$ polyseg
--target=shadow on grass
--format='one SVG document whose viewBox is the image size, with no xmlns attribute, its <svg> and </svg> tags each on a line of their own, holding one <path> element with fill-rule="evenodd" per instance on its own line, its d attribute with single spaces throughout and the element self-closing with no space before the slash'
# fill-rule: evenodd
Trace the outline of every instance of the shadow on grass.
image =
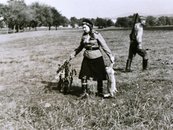
<svg viewBox="0 0 173 130">
<path fill-rule="evenodd" d="M 81 87 L 72 85 L 69 89 L 68 92 L 64 92 L 64 90 L 61 90 L 64 88 L 61 88 L 58 82 L 43 81 L 41 81 L 42 84 L 46 84 L 44 86 L 44 91 L 45 93 L 50 92 L 56 91 L 57 92 L 64 93 L 62 94 L 66 95 L 70 94 L 68 95 L 73 95 L 79 97 L 82 92 L 82 91 Z"/>
<path fill-rule="evenodd" d="M 124 68 L 114 68 L 113 67 L 114 71 L 121 72 L 125 73 L 126 72 Z"/>
</svg>

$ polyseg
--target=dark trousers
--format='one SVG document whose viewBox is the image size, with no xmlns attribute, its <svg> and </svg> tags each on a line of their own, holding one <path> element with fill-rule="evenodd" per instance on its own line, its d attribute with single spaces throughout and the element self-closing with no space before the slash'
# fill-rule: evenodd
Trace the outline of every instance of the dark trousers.
<svg viewBox="0 0 173 130">
<path fill-rule="evenodd" d="M 148 58 L 147 53 L 145 49 L 140 49 L 139 50 L 138 45 L 136 42 L 132 42 L 130 43 L 129 52 L 128 59 L 130 60 L 134 59 L 133 58 L 136 54 L 140 55 L 143 59 L 143 60 L 147 60 Z"/>
<path fill-rule="evenodd" d="M 126 65 L 126 71 L 131 71 L 131 68 L 130 70 L 133 57 L 137 54 L 140 55 L 143 59 L 143 65 L 142 63 L 143 67 L 143 70 L 146 70 L 148 66 L 148 58 L 147 53 L 145 49 L 141 49 L 138 47 L 138 43 L 136 42 L 132 42 L 130 43 L 129 52 L 128 59 Z"/>
</svg>

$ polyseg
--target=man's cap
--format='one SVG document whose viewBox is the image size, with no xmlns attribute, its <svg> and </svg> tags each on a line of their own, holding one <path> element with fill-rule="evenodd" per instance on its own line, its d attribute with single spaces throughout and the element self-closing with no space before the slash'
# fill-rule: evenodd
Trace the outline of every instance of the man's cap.
<svg viewBox="0 0 173 130">
<path fill-rule="evenodd" d="M 93 22 L 92 24 L 91 20 L 87 19 L 83 19 L 82 24 L 85 25 L 90 26 L 88 27 L 93 28 Z"/>
<path fill-rule="evenodd" d="M 138 17 L 141 19 L 139 20 L 146 20 L 146 17 L 142 16 Z"/>
</svg>

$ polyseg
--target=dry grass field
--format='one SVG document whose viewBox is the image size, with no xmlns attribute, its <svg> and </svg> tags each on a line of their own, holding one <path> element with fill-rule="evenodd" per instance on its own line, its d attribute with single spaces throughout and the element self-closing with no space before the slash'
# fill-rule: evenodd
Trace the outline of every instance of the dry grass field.
<svg viewBox="0 0 173 130">
<path fill-rule="evenodd" d="M 124 71 L 127 58 L 129 44 L 129 40 L 128 36 L 130 32 L 121 30 L 109 31 L 100 31 L 104 37 L 116 58 L 116 63 L 114 67 L 116 73 L 117 87 L 118 91 L 114 99 L 103 99 L 92 94 L 86 99 L 79 99 L 78 95 L 80 91 L 80 81 L 77 76 L 74 79 L 73 86 L 70 94 L 66 95 L 54 89 L 57 83 L 53 81 L 58 65 L 63 63 L 69 56 L 69 55 L 79 44 L 82 32 L 81 30 L 60 30 L 56 31 L 40 31 L 0 35 L 0 129 L 3 130 L 172 130 L 173 128 L 173 43 L 173 31 L 144 31 L 144 48 L 148 49 L 149 57 L 149 70 L 145 71 L 142 71 L 142 61 L 141 57 L 137 55 L 134 59 L 132 65 L 132 72 L 126 73 Z M 79 72 L 82 59 L 82 51 L 71 63 L 74 68 Z M 94 93 L 96 89 L 95 82 L 90 81 L 90 88 Z M 104 55 L 106 64 L 109 64 L 108 58 Z M 106 93 L 106 84 L 105 82 L 104 87 Z"/>
</svg>

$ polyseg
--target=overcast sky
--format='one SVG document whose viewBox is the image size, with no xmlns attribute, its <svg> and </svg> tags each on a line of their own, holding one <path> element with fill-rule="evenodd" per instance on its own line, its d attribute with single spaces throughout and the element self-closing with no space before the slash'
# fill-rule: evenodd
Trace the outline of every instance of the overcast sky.
<svg viewBox="0 0 173 130">
<path fill-rule="evenodd" d="M 93 18 L 100 17 L 104 18 L 106 17 L 110 18 L 114 18 L 122 16 L 127 16 L 137 12 L 142 15 L 152 15 L 173 14 L 173 0 L 25 0 L 25 3 L 28 5 L 36 1 L 40 3 L 49 5 L 56 8 L 57 10 L 61 12 L 61 14 L 69 18 L 74 16 L 78 18 L 84 18 L 82 17 Z M 0 0 L 0 3 L 6 4 L 8 0 Z"/>
</svg>

